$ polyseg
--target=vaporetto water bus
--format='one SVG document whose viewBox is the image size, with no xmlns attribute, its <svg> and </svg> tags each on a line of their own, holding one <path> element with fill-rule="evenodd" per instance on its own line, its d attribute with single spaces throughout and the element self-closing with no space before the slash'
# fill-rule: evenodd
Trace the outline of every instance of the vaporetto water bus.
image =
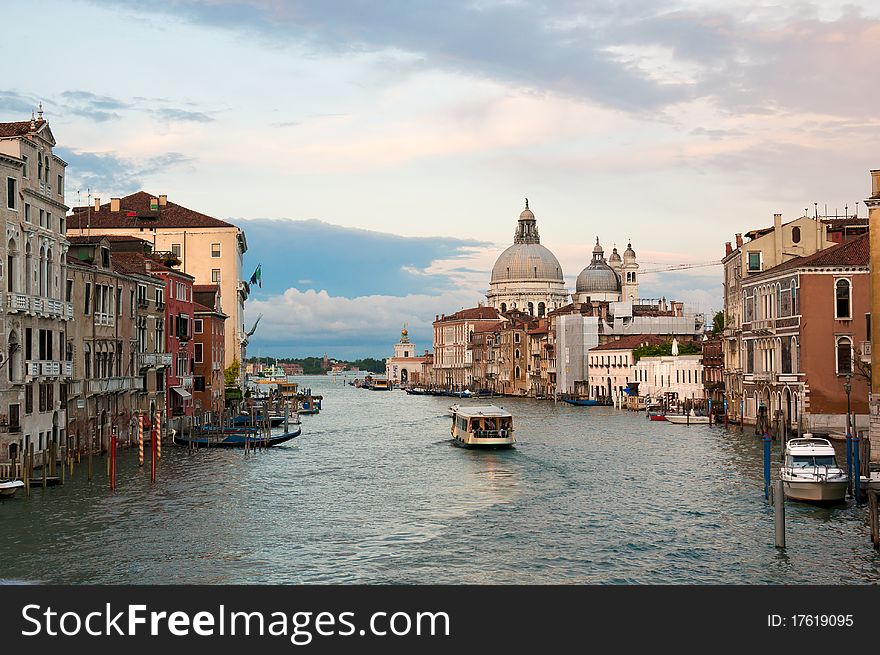
<svg viewBox="0 0 880 655">
<path fill-rule="evenodd" d="M 493 405 L 479 406 L 454 407 L 451 432 L 454 442 L 458 445 L 471 448 L 503 448 L 512 447 L 515 441 L 512 415 L 502 408 Z"/>
</svg>

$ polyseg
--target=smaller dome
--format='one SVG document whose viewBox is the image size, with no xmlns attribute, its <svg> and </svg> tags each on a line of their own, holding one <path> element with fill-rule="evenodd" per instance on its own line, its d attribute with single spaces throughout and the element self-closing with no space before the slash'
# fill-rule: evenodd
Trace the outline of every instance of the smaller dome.
<svg viewBox="0 0 880 655">
<path fill-rule="evenodd" d="M 604 252 L 603 248 L 602 247 L 599 242 L 599 238 L 597 236 L 596 240 L 596 244 L 593 250 L 593 255 L 599 254 L 603 254 Z"/>
<path fill-rule="evenodd" d="M 628 243 L 627 248 L 624 252 L 624 260 L 629 261 L 635 260 L 636 254 L 632 247 L 631 243 Z"/>
<path fill-rule="evenodd" d="M 614 247 L 610 256 L 609 255 L 608 263 L 613 266 L 615 264 L 621 262 L 621 258 L 616 247 Z"/>
<path fill-rule="evenodd" d="M 621 289 L 620 279 L 612 268 L 602 261 L 594 261 L 586 268 L 581 272 L 576 281 L 576 292 L 589 294 L 594 293 L 620 293 Z"/>
<path fill-rule="evenodd" d="M 519 217 L 520 220 L 527 219 L 534 220 L 535 218 L 533 212 L 529 208 L 529 203 L 527 197 L 525 200 L 525 209 L 521 213 Z"/>
</svg>

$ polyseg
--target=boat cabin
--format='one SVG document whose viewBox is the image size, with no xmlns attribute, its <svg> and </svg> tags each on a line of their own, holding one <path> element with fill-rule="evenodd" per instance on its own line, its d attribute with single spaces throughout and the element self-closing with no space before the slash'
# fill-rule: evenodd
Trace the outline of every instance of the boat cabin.
<svg viewBox="0 0 880 655">
<path fill-rule="evenodd" d="M 513 445 L 515 441 L 513 434 L 513 418 L 511 414 L 501 408 L 492 405 L 486 406 L 458 407 L 454 409 L 453 414 L 452 436 L 456 443 L 468 447 L 508 447 Z"/>
</svg>

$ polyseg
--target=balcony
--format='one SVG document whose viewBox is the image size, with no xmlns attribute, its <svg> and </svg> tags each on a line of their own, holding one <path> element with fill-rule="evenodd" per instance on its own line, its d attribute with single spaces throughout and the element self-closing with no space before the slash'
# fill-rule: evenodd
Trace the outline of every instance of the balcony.
<svg viewBox="0 0 880 655">
<path fill-rule="evenodd" d="M 139 364 L 139 368 L 166 367 L 171 366 L 172 362 L 172 353 L 138 353 Z"/>
<path fill-rule="evenodd" d="M 49 317 L 55 317 L 69 320 L 73 318 L 73 308 L 72 303 L 67 303 L 59 300 L 35 296 L 19 293 L 8 293 L 6 302 L 7 310 L 12 313 L 17 312 L 26 312 Z"/>
<path fill-rule="evenodd" d="M 864 341 L 860 343 L 860 358 L 863 363 L 870 363 L 872 356 L 872 341 Z"/>
<path fill-rule="evenodd" d="M 69 361 L 45 360 L 29 360 L 25 362 L 25 374 L 29 377 L 72 377 L 73 363 Z"/>
<path fill-rule="evenodd" d="M 760 320 L 755 320 L 751 322 L 751 331 L 757 333 L 771 334 L 775 333 L 775 321 L 772 319 L 762 319 Z"/>
<path fill-rule="evenodd" d="M 761 382 L 772 383 L 776 381 L 776 373 L 772 372 L 756 372 L 751 375 L 753 382 Z M 748 374 L 746 377 L 749 378 Z"/>
<path fill-rule="evenodd" d="M 88 381 L 88 394 L 94 394 L 107 393 L 134 390 L 143 390 L 143 379 L 139 377 L 109 377 L 111 378 L 96 379 Z"/>
<path fill-rule="evenodd" d="M 180 376 L 181 383 L 181 387 L 182 386 L 186 389 L 191 390 L 193 387 L 193 376 Z"/>
<path fill-rule="evenodd" d="M 103 312 L 95 312 L 94 317 L 96 325 L 107 326 L 112 326 L 114 323 L 114 317 L 112 314 Z"/>
<path fill-rule="evenodd" d="M 7 293 L 7 309 L 11 312 L 28 311 L 30 307 L 30 300 L 27 295 L 18 293 Z"/>
</svg>

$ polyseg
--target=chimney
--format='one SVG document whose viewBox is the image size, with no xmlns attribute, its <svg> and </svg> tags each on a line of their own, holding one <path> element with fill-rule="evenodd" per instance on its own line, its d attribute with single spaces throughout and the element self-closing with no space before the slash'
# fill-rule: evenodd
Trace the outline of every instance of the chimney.
<svg viewBox="0 0 880 655">
<path fill-rule="evenodd" d="M 880 198 L 880 169 L 875 170 L 870 170 L 872 181 L 872 198 Z"/>
<path fill-rule="evenodd" d="M 774 221 L 774 241 L 775 257 L 773 265 L 777 265 L 783 263 L 783 245 L 782 222 L 782 213 L 776 213 L 773 215 Z"/>
<path fill-rule="evenodd" d="M 726 242 L 725 245 L 725 254 L 726 256 L 732 254 L 733 250 L 731 243 L 732 242 Z"/>
<path fill-rule="evenodd" d="M 167 204 L 167 195 L 163 194 L 159 196 L 159 206 L 164 208 Z"/>
<path fill-rule="evenodd" d="M 100 211 L 100 197 L 95 197 L 94 200 L 94 211 L 96 212 Z"/>
<path fill-rule="evenodd" d="M 111 198 L 110 203 L 110 211 L 116 213 L 120 212 L 120 198 Z"/>
<path fill-rule="evenodd" d="M 735 240 L 737 248 L 741 248 L 743 245 L 743 241 L 742 234 L 738 232 L 735 236 Z"/>
</svg>

